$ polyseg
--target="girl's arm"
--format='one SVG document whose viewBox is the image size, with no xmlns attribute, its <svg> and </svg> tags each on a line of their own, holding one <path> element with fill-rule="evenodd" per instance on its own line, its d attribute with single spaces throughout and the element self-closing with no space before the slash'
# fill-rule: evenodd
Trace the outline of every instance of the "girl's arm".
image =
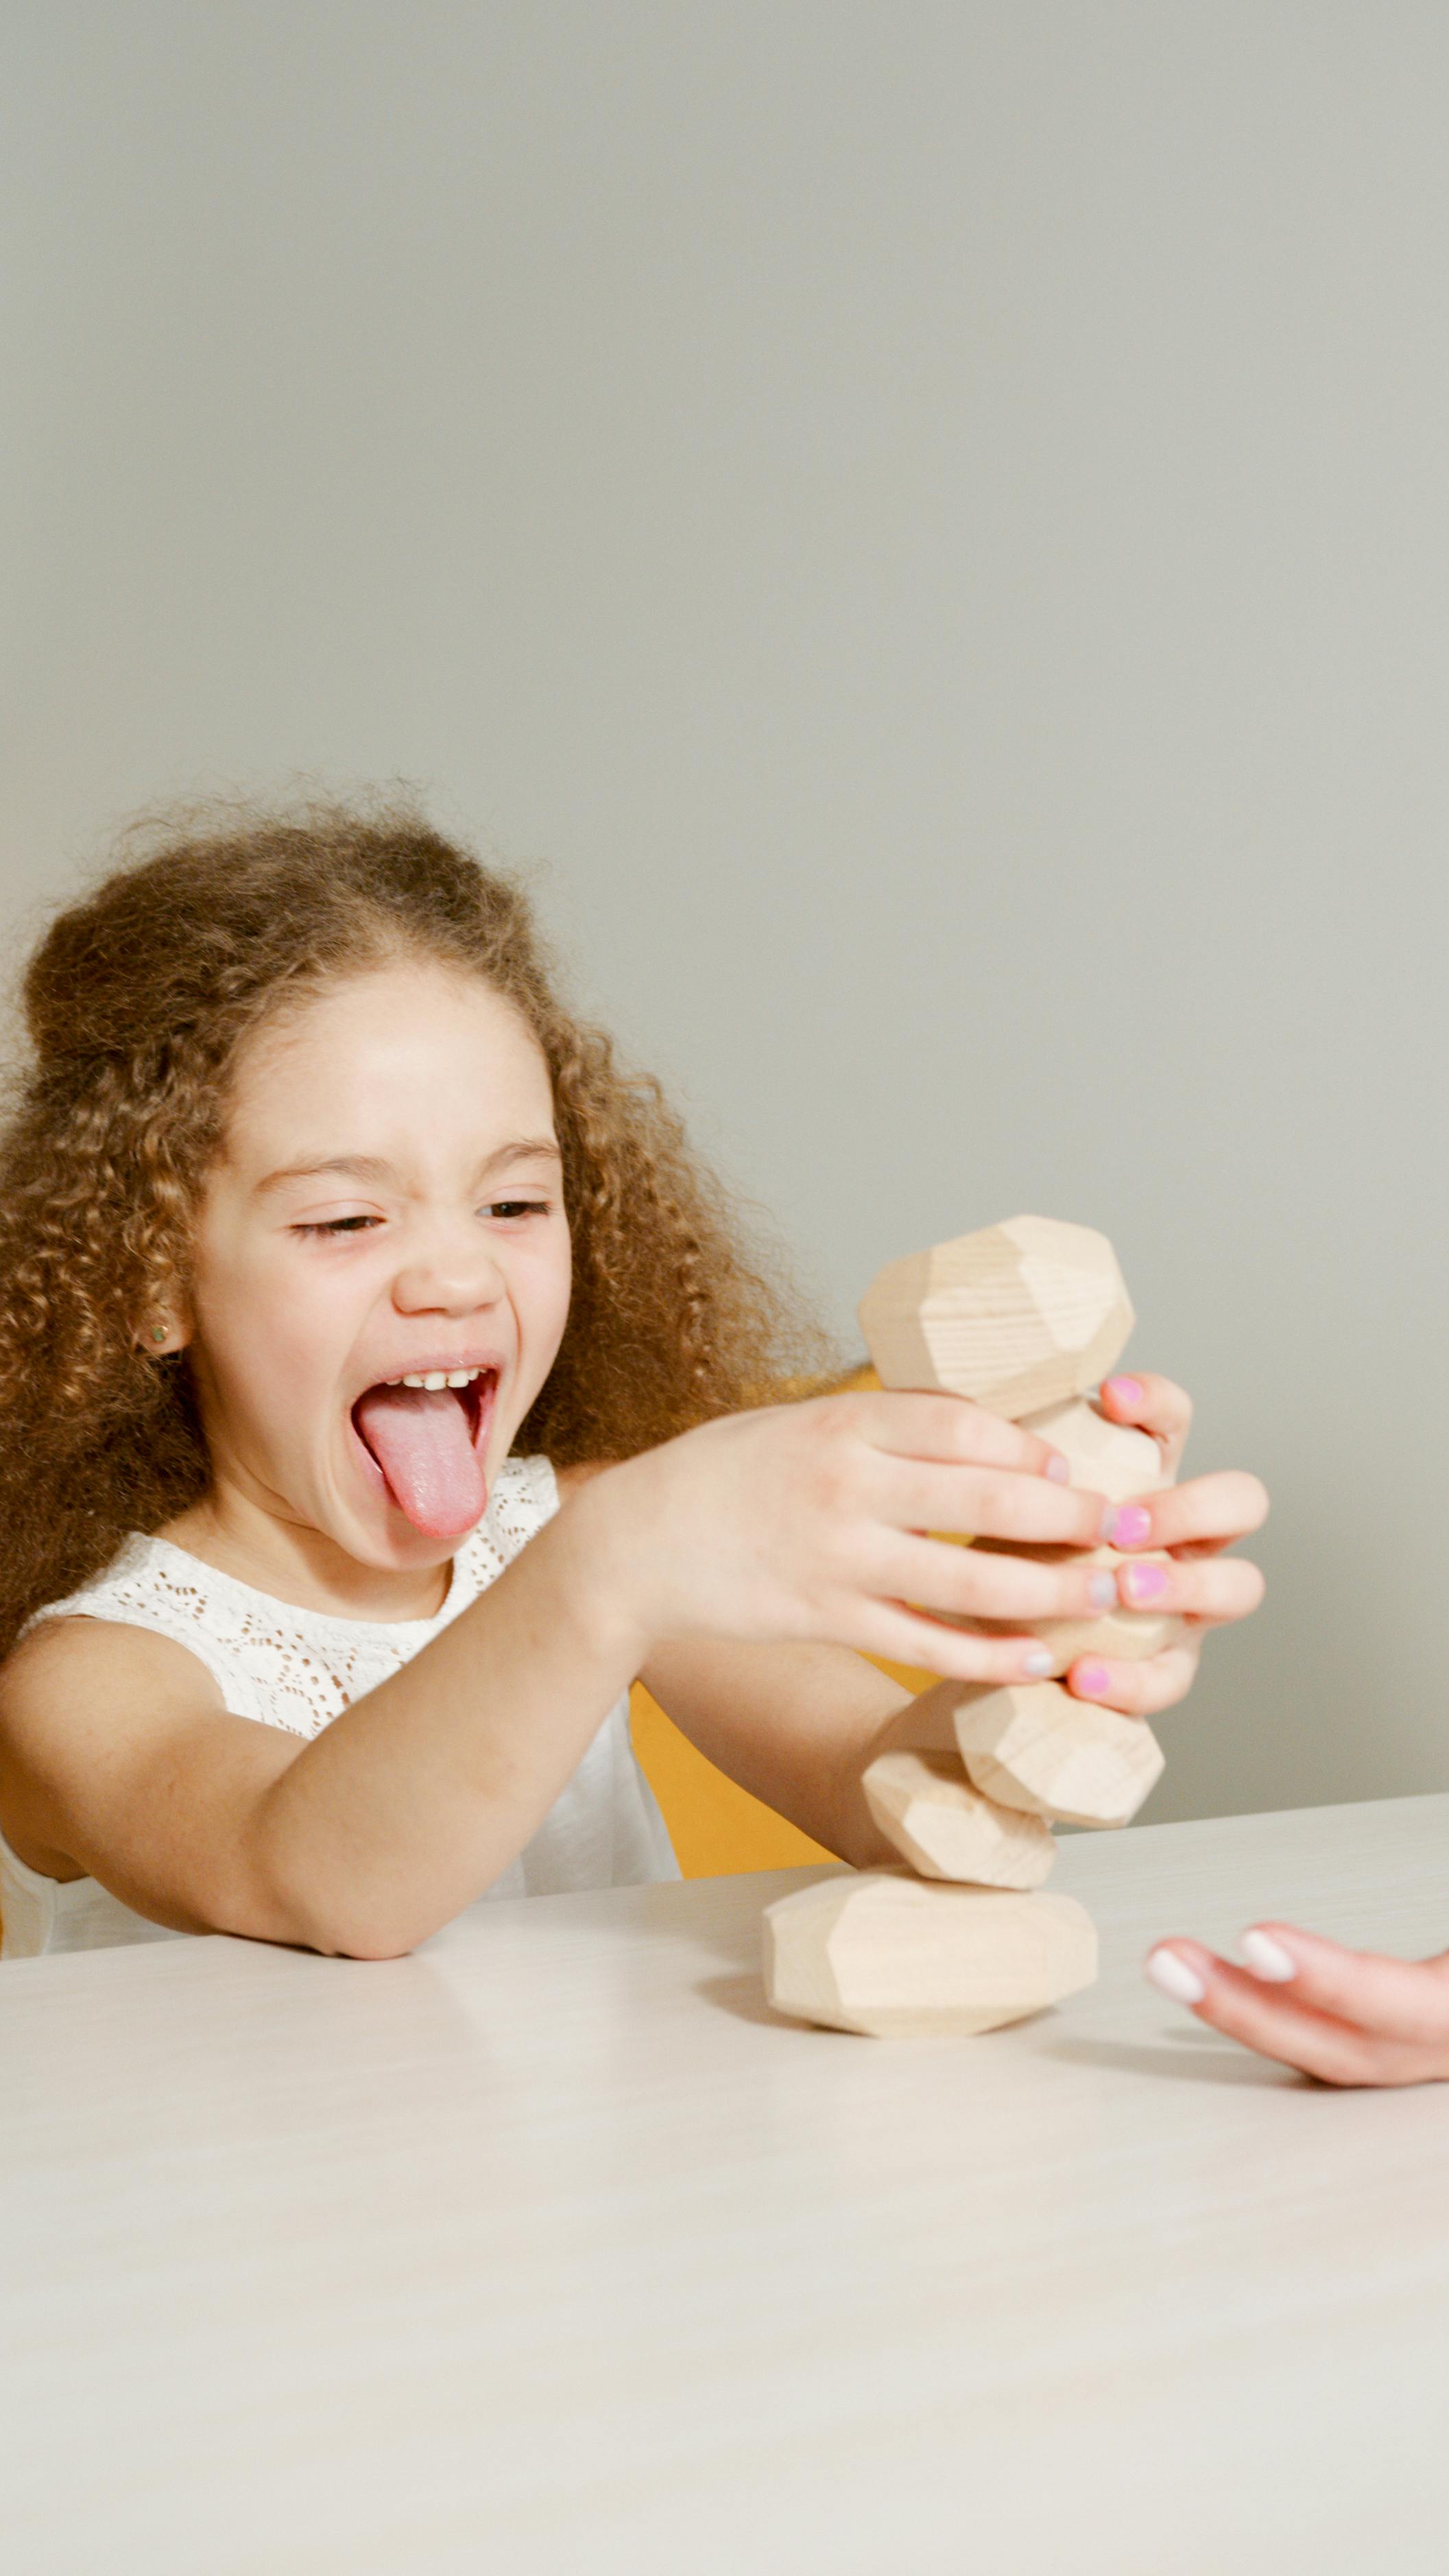
<svg viewBox="0 0 1449 2576">
<path fill-rule="evenodd" d="M 702 1754 L 757 1798 L 856 1869 L 899 1864 L 900 1856 L 870 1815 L 860 1780 L 866 1765 L 889 1746 L 897 1716 L 915 1706 L 913 1695 L 849 1650 L 827 1645 L 759 1645 L 725 1641 L 666 1643 L 651 1657 L 640 1677 L 651 1695 Z"/>
<path fill-rule="evenodd" d="M 590 1583 L 569 1515 L 560 1514 L 487 1592 L 396 1675 L 354 1703 L 311 1743 L 224 1710 L 213 1679 L 182 1646 L 133 1628 L 78 1617 L 39 1628 L 0 1674 L 0 1820 L 18 1857 L 59 1877 L 90 1874 L 145 1917 L 187 1932 L 222 1931 L 364 1958 L 398 1955 L 446 1922 L 500 1875 L 542 1819 L 633 1671 L 634 1639 Z"/>
<path fill-rule="evenodd" d="M 747 1789 L 857 1867 L 899 1859 L 872 1820 L 859 1780 L 865 1766 L 907 1731 L 893 1723 L 912 1698 L 857 1657 L 830 1647 L 761 1649 L 683 1638 L 660 1645 L 640 1678 L 698 1749 Z M 1079 1656 L 1062 1678 L 1074 1694 L 1140 1717 L 1177 1703 L 1191 1686 L 1206 1629 L 1247 1616 L 1262 1597 L 1262 1577 L 1252 1564 L 1223 1556 L 1224 1549 L 1262 1524 L 1267 1498 L 1256 1478 L 1230 1473 L 1206 1476 L 1142 1499 L 1146 1519 L 1134 1546 L 1172 1553 L 1164 1590 L 1153 1597 L 1185 1620 L 1182 1637 L 1157 1657 L 1135 1662 Z M 1101 1394 L 1108 1418 L 1142 1429 L 1159 1441 L 1168 1475 L 1176 1476 L 1191 1424 L 1192 1406 L 1184 1391 L 1160 1376 L 1110 1379 Z M 1120 1594 L 1131 1602 L 1131 1566 L 1123 1569 Z"/>
<path fill-rule="evenodd" d="M 499 1876 L 541 1823 L 617 1696 L 664 1651 L 706 1673 L 725 1639 L 737 1647 L 844 1645 L 969 1681 L 1011 1681 L 1032 1673 L 1035 1639 L 941 1626 L 932 1612 L 1009 1622 L 1082 1615 L 1101 1576 L 1080 1561 L 1039 1562 L 941 1544 L 921 1533 L 962 1528 L 1046 1547 L 1088 1548 L 1110 1533 L 1111 1507 L 1053 1480 L 1053 1453 L 1034 1437 L 952 1396 L 852 1394 L 713 1422 L 585 1484 L 486 1593 L 407 1664 L 306 1744 L 226 1713 L 186 1650 L 140 1633 L 76 1619 L 34 1634 L 0 1676 L 0 1794 L 7 1831 L 23 1857 L 92 1874 L 142 1914 L 182 1929 L 227 1931 L 365 1957 L 398 1955 L 450 1920 Z M 847 1807 L 845 1780 L 889 1688 L 870 1676 L 849 1717 L 849 1752 L 833 1765 Z M 843 1811 L 824 1838 L 863 1852 Z M 789 1759 L 798 1785 L 811 1768 L 798 1741 Z M 824 1711 L 813 1666 L 804 1697 Z M 775 1691 L 776 1724 L 789 1734 L 788 1710 Z"/>
<path fill-rule="evenodd" d="M 1081 1564 L 1037 1565 L 932 1543 L 920 1531 L 965 1526 L 1050 1545 L 1087 1546 L 1101 1534 L 1105 1503 L 1053 1481 L 1046 1444 L 951 1396 L 850 1394 L 713 1422 L 586 1483 L 480 1598 L 404 1667 L 305 1743 L 220 1709 L 214 1685 L 184 1649 L 132 1630 L 77 1619 L 34 1633 L 0 1675 L 0 1819 L 23 1859 L 92 1875 L 150 1919 L 370 1957 L 402 1953 L 454 1916 L 500 1875 L 541 1823 L 615 1700 L 665 1640 L 840 1642 L 969 1678 L 1014 1678 L 1038 1649 L 1029 1636 L 982 1638 L 937 1625 L 930 1611 L 1024 1618 L 1077 1614 L 1091 1599 Z"/>
</svg>

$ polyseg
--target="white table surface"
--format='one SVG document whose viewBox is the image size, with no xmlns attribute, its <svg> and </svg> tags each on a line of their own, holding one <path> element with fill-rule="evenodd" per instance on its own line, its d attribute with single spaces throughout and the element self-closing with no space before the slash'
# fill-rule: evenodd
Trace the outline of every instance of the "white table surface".
<svg viewBox="0 0 1449 2576">
<path fill-rule="evenodd" d="M 402 2571 L 948 2571 L 1014 2576 L 1240 2576 L 1449 2569 L 1449 2088 L 1334 2095 L 1234 2050 L 1144 1986 L 1138 1962 L 1152 1936 L 1181 1929 L 1228 1940 L 1257 1914 L 1279 1914 L 1410 1954 L 1449 1942 L 1449 1795 L 1065 1840 L 1054 1883 L 1085 1898 L 1104 1935 L 1101 1984 L 1038 2021 L 978 2040 L 879 2042 L 791 2027 L 766 2013 L 757 1970 L 760 1906 L 811 1872 L 485 1907 L 399 1963 L 331 1962 L 225 1939 L 116 1950 L 0 1968 L 0 2567 L 19 2576 L 402 2576 Z"/>
</svg>

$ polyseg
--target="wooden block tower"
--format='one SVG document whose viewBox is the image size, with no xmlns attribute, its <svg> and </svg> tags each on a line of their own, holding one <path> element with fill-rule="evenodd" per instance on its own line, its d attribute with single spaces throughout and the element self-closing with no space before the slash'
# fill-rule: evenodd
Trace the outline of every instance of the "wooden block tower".
<svg viewBox="0 0 1449 2576">
<path fill-rule="evenodd" d="M 877 2035 L 980 2032 L 1029 2014 L 1094 1981 L 1096 1933 L 1083 1907 L 1065 1896 L 1037 1893 L 1054 1863 L 1053 1821 L 1104 1828 L 1127 1824 L 1162 1771 L 1163 1755 L 1146 1723 L 1078 1699 L 1049 1681 L 1011 1688 L 944 1686 L 930 1694 L 917 1729 L 869 1766 L 862 1781 L 872 1814 L 906 1866 L 827 1879 L 780 1901 L 765 1912 L 765 1973 L 770 2002 L 788 2016 Z M 1022 1216 L 892 1264 L 877 1278 L 858 1310 L 875 1369 L 886 1387 L 951 1390 L 1025 1425 L 1066 1456 L 1072 1484 L 1120 1503 L 1164 1484 L 1159 1447 L 1148 1435 L 1108 1423 L 1083 1398 L 1118 1360 L 1135 1320 L 1111 1245 L 1098 1232 L 1053 1220 Z M 1040 1623 L 1036 1631 L 1065 1662 L 1087 1652 L 1122 1658 L 1157 1654 L 1180 1625 L 1171 1617 L 1113 1607 L 1096 1618 Z M 1113 1568 L 1121 1559 L 1104 1545 L 1091 1560 Z"/>
</svg>

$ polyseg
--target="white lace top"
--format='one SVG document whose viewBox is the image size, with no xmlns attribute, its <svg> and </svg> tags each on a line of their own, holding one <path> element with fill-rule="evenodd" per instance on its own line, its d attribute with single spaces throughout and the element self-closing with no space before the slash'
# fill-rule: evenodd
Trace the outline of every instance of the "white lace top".
<svg viewBox="0 0 1449 2576">
<path fill-rule="evenodd" d="M 38 1618 L 82 1616 L 140 1626 L 185 1646 L 212 1672 L 229 1712 L 311 1739 L 353 1701 L 392 1675 L 486 1589 L 559 1506 L 553 1469 L 544 1457 L 508 1460 L 499 1472 L 484 1520 L 458 1548 L 443 1608 L 432 1619 L 385 1623 L 337 1617 L 290 1605 L 218 1571 L 168 1541 L 137 1536 L 96 1582 L 40 1611 Z M 519 1856 L 486 1893 L 488 1900 L 678 1878 L 679 1872 L 661 1815 L 632 1751 L 627 1695 L 615 1704 L 554 1807 Z M 139 1941 L 184 1938 L 144 1919 L 92 1878 L 58 1883 L 23 1865 L 0 1836 L 0 1959 Z"/>
</svg>

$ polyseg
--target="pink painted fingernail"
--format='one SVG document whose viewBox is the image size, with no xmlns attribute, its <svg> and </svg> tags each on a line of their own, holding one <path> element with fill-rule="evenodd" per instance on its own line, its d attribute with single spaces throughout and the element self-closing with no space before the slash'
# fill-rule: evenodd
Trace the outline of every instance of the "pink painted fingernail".
<svg viewBox="0 0 1449 2576">
<path fill-rule="evenodd" d="M 1070 1480 L 1070 1469 L 1068 1460 L 1060 1453 L 1052 1452 L 1048 1458 L 1043 1471 L 1046 1478 L 1059 1484 L 1067 1484 Z"/>
<path fill-rule="evenodd" d="M 1129 1503 L 1109 1508 L 1103 1532 L 1105 1540 L 1121 1549 L 1129 1549 L 1141 1546 L 1149 1536 L 1151 1524 L 1150 1513 L 1141 1505 Z"/>
<path fill-rule="evenodd" d="M 1116 1402 L 1125 1406 L 1138 1406 L 1145 1400 L 1145 1390 L 1141 1382 L 1131 1375 L 1122 1375 L 1107 1379 L 1105 1389 Z"/>
<path fill-rule="evenodd" d="M 1110 1684 L 1110 1675 L 1107 1667 L 1103 1662 L 1093 1659 L 1083 1659 L 1074 1666 L 1071 1677 L 1073 1691 L 1079 1696 L 1094 1698 L 1104 1696 Z"/>
<path fill-rule="evenodd" d="M 1148 1563 L 1137 1563 L 1123 1569 L 1120 1578 L 1123 1592 L 1130 1603 L 1137 1604 L 1161 1598 L 1168 1588 L 1169 1578 L 1168 1570 L 1161 1566 Z"/>
<path fill-rule="evenodd" d="M 1200 2003 L 1206 1995 L 1206 1985 L 1197 1972 L 1170 1950 L 1159 1947 L 1150 1953 L 1145 1963 L 1145 1972 L 1150 1981 L 1172 1999 L 1188 2005 Z"/>
<path fill-rule="evenodd" d="M 1291 1981 L 1298 1972 L 1298 1964 L 1281 1944 L 1260 1930 L 1251 1929 L 1242 1936 L 1240 1946 L 1249 1969 L 1260 1980 L 1274 1983 Z"/>
</svg>

